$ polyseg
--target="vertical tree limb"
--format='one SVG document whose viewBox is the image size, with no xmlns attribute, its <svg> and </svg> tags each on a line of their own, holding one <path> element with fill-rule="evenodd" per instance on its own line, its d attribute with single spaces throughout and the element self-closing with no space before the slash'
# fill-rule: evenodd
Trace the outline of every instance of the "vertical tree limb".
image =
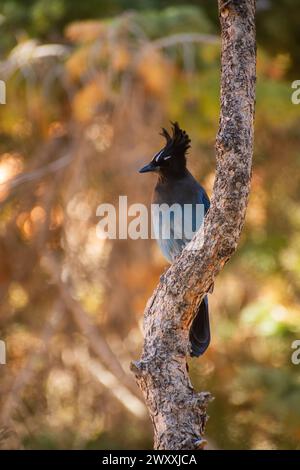
<svg viewBox="0 0 300 470">
<path fill-rule="evenodd" d="M 249 194 L 253 148 L 253 127 L 255 92 L 255 70 L 256 56 L 255 33 L 255 0 L 235 0 L 223 1 L 219 0 L 219 12 L 221 27 L 222 48 L 221 63 L 221 106 L 220 123 L 216 141 L 216 175 L 210 211 L 207 215 L 202 233 L 198 232 L 176 261 L 162 277 L 159 284 L 147 305 L 144 316 L 144 326 L 145 340 L 141 359 L 131 365 L 138 384 L 144 396 L 154 428 L 154 448 L 159 449 L 193 449 L 202 448 L 204 444 L 203 436 L 206 420 L 206 407 L 210 397 L 210 393 L 195 393 L 188 375 L 186 360 L 189 346 L 188 335 L 189 327 L 197 307 L 218 273 L 236 249 L 244 221 Z M 200 239 L 204 234 L 204 242 L 201 248 Z"/>
</svg>

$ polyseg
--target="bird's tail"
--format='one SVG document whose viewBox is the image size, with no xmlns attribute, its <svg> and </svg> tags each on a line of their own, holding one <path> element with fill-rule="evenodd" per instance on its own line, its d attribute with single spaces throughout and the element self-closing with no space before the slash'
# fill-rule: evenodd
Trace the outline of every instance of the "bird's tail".
<svg viewBox="0 0 300 470">
<path fill-rule="evenodd" d="M 195 356 L 198 357 L 204 354 L 210 343 L 210 325 L 209 320 L 208 299 L 206 295 L 200 305 L 197 313 L 193 321 L 191 326 L 189 335 L 191 344 L 191 357 Z"/>
</svg>

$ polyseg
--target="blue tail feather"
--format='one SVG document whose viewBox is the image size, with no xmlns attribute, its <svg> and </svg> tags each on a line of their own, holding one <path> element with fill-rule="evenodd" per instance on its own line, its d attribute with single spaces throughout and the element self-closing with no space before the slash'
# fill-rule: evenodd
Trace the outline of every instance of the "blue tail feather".
<svg viewBox="0 0 300 470">
<path fill-rule="evenodd" d="M 204 354 L 210 343 L 210 325 L 209 320 L 208 299 L 206 295 L 200 305 L 197 313 L 193 321 L 191 326 L 189 335 L 191 344 L 191 356 L 199 357 Z"/>
</svg>

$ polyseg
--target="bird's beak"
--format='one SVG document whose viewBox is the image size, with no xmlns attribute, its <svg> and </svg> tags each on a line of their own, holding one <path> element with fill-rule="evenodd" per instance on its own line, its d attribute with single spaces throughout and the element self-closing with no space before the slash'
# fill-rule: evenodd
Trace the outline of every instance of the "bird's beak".
<svg viewBox="0 0 300 470">
<path fill-rule="evenodd" d="M 154 162 L 150 162 L 150 163 L 146 165 L 139 170 L 139 173 L 143 173 L 157 171 L 158 169 L 158 167 L 157 166 L 152 163 Z"/>
</svg>

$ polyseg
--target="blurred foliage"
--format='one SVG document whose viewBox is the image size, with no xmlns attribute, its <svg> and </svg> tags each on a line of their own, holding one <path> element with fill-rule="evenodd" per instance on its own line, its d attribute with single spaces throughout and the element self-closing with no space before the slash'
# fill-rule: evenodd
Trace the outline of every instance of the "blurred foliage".
<svg viewBox="0 0 300 470">
<path fill-rule="evenodd" d="M 0 48 L 6 50 L 14 45 L 19 37 L 25 36 L 47 39 L 62 39 L 64 27 L 72 21 L 99 18 L 107 18 L 121 13 L 125 10 L 140 10 L 145 12 L 143 23 L 146 33 L 162 35 L 166 34 L 169 26 L 190 29 L 190 14 L 194 12 L 195 16 L 191 23 L 198 27 L 197 18 L 204 13 L 210 21 L 210 27 L 218 33 L 218 20 L 216 2 L 209 0 L 189 0 L 188 4 L 182 0 L 91 0 L 84 2 L 77 0 L 53 0 L 49 2 L 45 0 L 2 0 L 0 7 L 0 23 L 2 27 L 2 35 L 0 41 Z M 300 0 L 257 0 L 257 31 L 258 43 L 272 54 L 287 54 L 290 58 L 290 75 L 300 72 L 300 54 L 298 45 L 300 38 L 298 15 Z M 165 7 L 170 7 L 169 11 L 165 16 L 165 20 L 161 19 Z M 187 11 L 177 16 L 178 7 Z M 207 27 L 207 21 L 202 26 Z"/>
<path fill-rule="evenodd" d="M 219 44 L 209 35 L 204 41 L 188 40 L 179 33 L 217 33 L 212 4 L 176 6 L 176 1 L 156 11 L 157 2 L 92 1 L 88 2 L 34 0 L 26 2 L 4 0 L 1 5 L 3 34 L 0 41 L 4 55 L 0 67 L 1 77 L 7 81 L 8 99 L 0 114 L 0 255 L 0 291 L 1 299 L 0 338 L 7 340 L 8 364 L 1 367 L 0 423 L 4 430 L 0 435 L 1 447 L 50 448 L 151 448 L 152 429 L 128 368 L 130 361 L 138 357 L 142 342 L 141 327 L 143 308 L 166 264 L 154 242 L 143 240 L 100 241 L 96 236 L 96 207 L 103 202 L 118 203 L 118 196 L 126 193 L 129 202 L 149 203 L 153 179 L 136 175 L 137 170 L 160 146 L 159 127 L 176 118 L 188 131 L 193 143 L 189 163 L 193 172 L 211 194 L 214 176 L 214 140 L 218 123 L 219 101 Z M 299 228 L 300 158 L 299 108 L 291 104 L 288 74 L 299 66 L 291 43 L 297 38 L 294 26 L 297 16 L 285 10 L 288 0 L 277 2 L 273 10 L 260 10 L 259 15 L 271 13 L 266 25 L 264 45 L 258 52 L 258 69 L 255 154 L 252 189 L 246 225 L 238 251 L 219 277 L 210 300 L 212 316 L 212 345 L 203 358 L 189 362 L 195 387 L 210 390 L 215 397 L 209 411 L 208 435 L 212 448 L 299 448 L 300 424 L 299 396 L 300 384 L 297 366 L 291 363 L 291 341 L 299 338 L 300 256 Z M 290 28 L 281 30 L 290 49 L 277 50 L 274 37 L 279 34 L 268 35 L 278 20 L 278 11 L 288 19 Z M 123 12 L 124 7 L 140 9 Z"/>
</svg>

